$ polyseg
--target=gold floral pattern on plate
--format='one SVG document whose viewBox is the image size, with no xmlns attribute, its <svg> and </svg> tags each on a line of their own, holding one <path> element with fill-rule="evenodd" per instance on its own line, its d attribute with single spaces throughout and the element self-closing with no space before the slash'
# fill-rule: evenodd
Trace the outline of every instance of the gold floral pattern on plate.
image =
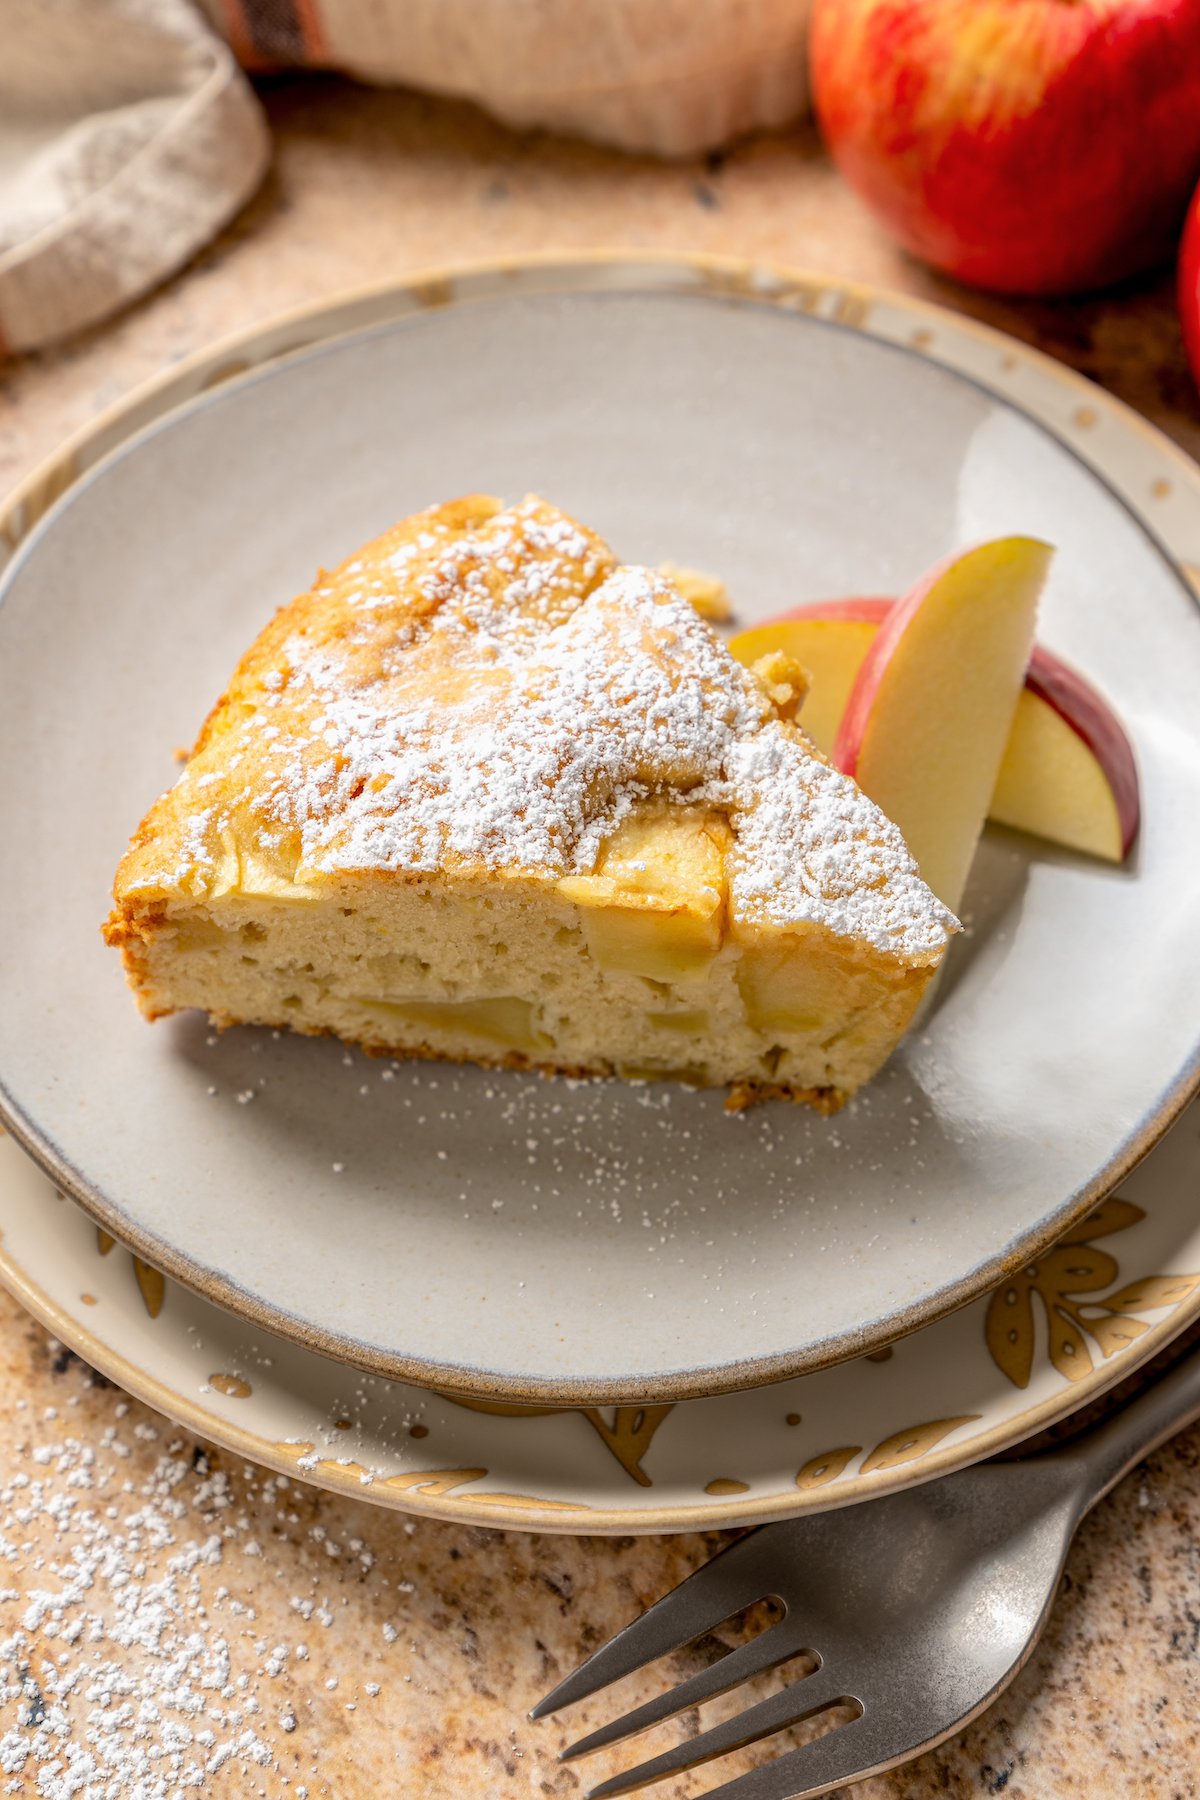
<svg viewBox="0 0 1200 1800">
<path fill-rule="evenodd" d="M 495 1416 L 530 1418 L 575 1413 L 591 1426 L 628 1476 L 636 1483 L 648 1487 L 652 1485 L 651 1478 L 642 1467 L 642 1461 L 660 1425 L 677 1403 L 619 1406 L 607 1409 L 596 1407 L 543 1407 L 446 1395 L 451 1403 Z"/>
<path fill-rule="evenodd" d="M 1037 1338 L 1034 1299 L 1039 1301 L 1045 1321 L 1048 1358 L 1057 1372 L 1069 1382 L 1081 1382 L 1094 1367 L 1094 1350 L 1105 1360 L 1130 1346 L 1149 1329 L 1147 1322 L 1133 1315 L 1178 1306 L 1200 1283 L 1199 1275 L 1144 1275 L 1103 1298 L 1098 1292 L 1117 1280 L 1120 1272 L 1116 1258 L 1092 1242 L 1126 1230 L 1146 1216 L 1142 1209 L 1117 1195 L 1104 1201 L 1047 1252 L 992 1294 L 987 1307 L 985 1329 L 988 1348 L 997 1367 L 1020 1389 L 1029 1386 Z"/>
<path fill-rule="evenodd" d="M 1040 1308 L 1047 1347 L 1046 1363 L 1064 1385 L 1083 1383 L 1101 1363 L 1122 1355 L 1153 1328 L 1136 1314 L 1172 1312 L 1196 1292 L 1200 1277 L 1188 1274 L 1137 1276 L 1107 1294 L 1123 1273 L 1116 1257 L 1093 1242 L 1125 1232 L 1147 1219 L 1146 1208 L 1116 1194 L 1097 1207 L 1055 1247 L 966 1313 L 975 1313 L 991 1362 L 1013 1389 L 1027 1390 L 1034 1375 Z M 397 1469 L 349 1456 L 322 1454 L 315 1438 L 276 1440 L 274 1451 L 307 1479 L 407 1496 L 414 1503 L 466 1502 L 494 1511 L 570 1513 L 591 1510 L 589 1501 L 486 1488 L 492 1470 L 482 1464 Z M 705 1403 L 587 1407 L 543 1407 L 438 1395 L 448 1407 L 498 1420 L 562 1422 L 568 1416 L 586 1424 L 628 1480 L 644 1490 L 654 1487 L 655 1475 L 645 1466 L 659 1429 L 670 1414 L 688 1415 Z M 865 1455 L 862 1443 L 836 1445 L 806 1456 L 791 1479 L 796 1494 L 810 1496 L 850 1481 L 886 1475 L 926 1460 L 952 1435 L 981 1422 L 983 1415 L 973 1410 L 925 1420 L 888 1431 Z M 179 1305 L 203 1305 L 131 1255 L 137 1285 L 148 1318 L 159 1319 L 169 1289 Z M 696 1488 L 705 1499 L 734 1501 L 753 1492 L 753 1483 L 736 1474 L 699 1479 Z M 208 1376 L 207 1387 L 228 1399 L 246 1401 L 255 1391 L 244 1375 L 219 1372 Z M 116 1243 L 109 1233 L 94 1231 L 95 1249 L 106 1258 Z M 862 1358 L 859 1368 L 891 1362 L 895 1350 Z M 410 1423 L 406 1435 L 418 1441 L 431 1436 L 428 1424 Z M 332 1421 L 335 1431 L 354 1431 L 355 1419 L 340 1415 Z M 793 1430 L 804 1422 L 801 1413 L 787 1412 L 783 1424 Z"/>
<path fill-rule="evenodd" d="M 130 1251 L 130 1260 L 137 1285 L 147 1312 L 153 1318 L 157 1318 L 163 1307 L 166 1288 L 165 1278 L 161 1272 Z M 96 1230 L 97 1245 L 100 1256 L 106 1256 L 117 1242 L 112 1236 L 98 1226 Z"/>
<path fill-rule="evenodd" d="M 1118 1259 L 1092 1242 L 1125 1231 L 1146 1217 L 1145 1209 L 1116 1194 L 1099 1205 L 1058 1244 L 990 1295 L 983 1308 L 983 1333 L 991 1361 L 1016 1389 L 1029 1387 L 1038 1336 L 1034 1300 L 1039 1303 L 1045 1322 L 1048 1361 L 1064 1381 L 1077 1384 L 1096 1368 L 1093 1347 L 1104 1362 L 1129 1348 L 1151 1328 L 1137 1313 L 1174 1310 L 1200 1287 L 1200 1275 L 1143 1275 L 1125 1283 L 1117 1292 L 1101 1296 L 1121 1275 Z M 655 1483 L 643 1463 L 664 1420 L 683 1403 L 597 1407 L 546 1407 L 443 1395 L 449 1405 L 497 1418 L 526 1419 L 578 1417 L 592 1429 L 630 1481 L 646 1489 Z M 801 1492 L 826 1487 L 847 1477 L 894 1470 L 928 1456 L 948 1435 L 981 1418 L 976 1412 L 907 1425 L 888 1434 L 864 1457 L 862 1444 L 832 1447 L 807 1458 L 795 1474 L 794 1484 Z M 467 1467 L 382 1476 L 383 1485 L 436 1498 L 464 1489 L 488 1477 L 488 1469 Z M 322 1458 L 311 1441 L 285 1447 L 306 1473 L 354 1472 L 365 1486 L 377 1478 L 350 1458 Z M 160 1273 L 131 1254 L 137 1284 L 150 1318 L 159 1317 L 168 1285 Z M 214 1374 L 208 1385 L 228 1397 L 246 1399 L 253 1392 L 250 1383 L 235 1374 Z M 750 1484 L 732 1475 L 703 1482 L 703 1492 L 710 1497 L 728 1497 L 749 1491 Z M 102 1257 L 113 1250 L 115 1239 L 97 1228 L 97 1246 Z M 863 1357 L 862 1362 L 877 1365 L 891 1360 L 895 1347 Z M 418 1424 L 408 1429 L 411 1438 L 428 1437 L 428 1427 Z M 337 1419 L 336 1429 L 352 1429 L 352 1420 Z M 801 1423 L 800 1415 L 788 1414 L 787 1423 Z"/>
</svg>

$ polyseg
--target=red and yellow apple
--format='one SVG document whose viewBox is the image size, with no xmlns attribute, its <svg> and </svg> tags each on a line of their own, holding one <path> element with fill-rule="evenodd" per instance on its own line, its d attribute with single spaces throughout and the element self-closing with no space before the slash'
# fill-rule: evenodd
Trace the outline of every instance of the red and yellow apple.
<svg viewBox="0 0 1200 1800">
<path fill-rule="evenodd" d="M 1186 350 L 1196 384 L 1200 388 L 1200 186 L 1198 185 L 1189 208 L 1180 249 L 1178 273 L 1178 305 Z"/>
<path fill-rule="evenodd" d="M 1130 740 L 1112 710 L 1084 677 L 1037 643 L 1032 652 L 988 808 L 988 819 L 1037 835 L 1062 846 L 1116 863 L 1125 859 L 1136 837 L 1140 819 L 1139 782 Z M 732 639 L 731 650 L 747 666 L 773 651 L 791 656 L 808 671 L 812 682 L 801 711 L 802 726 L 823 753 L 832 754 L 847 700 L 878 629 L 896 604 L 891 598 L 857 597 L 811 602 L 747 630 Z"/>
<path fill-rule="evenodd" d="M 814 0 L 811 31 L 812 90 L 823 134 L 843 174 L 901 244 L 917 256 L 964 281 L 1002 292 L 1058 295 L 1107 285 L 1170 257 L 1189 196 L 1200 177 L 1200 0 Z"/>
</svg>

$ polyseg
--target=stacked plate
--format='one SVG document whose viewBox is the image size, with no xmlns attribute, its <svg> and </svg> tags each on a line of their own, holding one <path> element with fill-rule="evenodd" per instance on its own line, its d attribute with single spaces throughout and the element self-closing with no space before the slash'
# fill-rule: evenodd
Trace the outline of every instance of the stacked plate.
<svg viewBox="0 0 1200 1800">
<path fill-rule="evenodd" d="M 0 834 L 15 854 L 0 905 L 0 1100 L 14 1143 L 0 1145 L 0 1275 L 35 1313 L 113 1378 L 203 1434 L 256 1458 L 409 1510 L 546 1529 L 627 1531 L 741 1522 L 849 1501 L 930 1476 L 1020 1440 L 1121 1377 L 1200 1312 L 1197 1116 L 1184 1110 L 1200 1078 L 1199 620 L 1182 564 L 1200 569 L 1200 470 L 1115 401 L 1041 357 L 969 322 L 894 296 L 726 264 L 589 260 L 431 277 L 297 316 L 192 362 L 91 428 L 15 497 L 0 527 L 13 552 L 0 582 Z M 1134 738 L 1143 783 L 1143 830 L 1131 863 L 1117 871 L 989 830 L 965 902 L 971 926 L 921 1027 L 874 1085 L 834 1121 L 773 1104 L 732 1119 L 716 1094 L 378 1062 L 333 1044 L 174 1020 L 146 1029 L 97 930 L 120 848 L 243 649 L 275 606 L 393 519 L 454 492 L 546 493 L 599 528 L 625 559 L 695 565 L 725 577 L 740 627 L 806 598 L 897 591 L 946 550 L 981 537 L 1027 531 L 1059 545 L 1039 635 L 1104 689 Z"/>
</svg>

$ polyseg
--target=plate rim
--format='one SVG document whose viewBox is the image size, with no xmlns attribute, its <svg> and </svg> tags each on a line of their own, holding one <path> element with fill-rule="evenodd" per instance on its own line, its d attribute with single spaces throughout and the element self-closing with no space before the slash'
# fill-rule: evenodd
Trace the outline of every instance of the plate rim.
<svg viewBox="0 0 1200 1800">
<path fill-rule="evenodd" d="M 1043 1399 L 1028 1410 L 964 1442 L 944 1444 L 895 1469 L 853 1476 L 826 1487 L 785 1489 L 747 1501 L 738 1496 L 652 1508 L 597 1507 L 524 1495 L 459 1492 L 430 1493 L 419 1486 L 391 1490 L 377 1481 L 364 1486 L 353 1470 L 323 1457 L 314 1468 L 298 1471 L 296 1457 L 284 1454 L 285 1440 L 271 1439 L 237 1425 L 141 1367 L 101 1337 L 25 1272 L 0 1236 L 0 1278 L 7 1289 L 46 1328 L 108 1378 L 169 1419 L 255 1463 L 332 1492 L 406 1514 L 462 1524 L 563 1535 L 651 1535 L 664 1532 L 740 1528 L 861 1503 L 921 1485 L 1017 1446 L 1088 1406 L 1163 1352 L 1200 1317 L 1200 1284 L 1130 1348 L 1101 1362 L 1088 1376 Z"/>
<path fill-rule="evenodd" d="M 1098 395 L 1123 425 L 1131 424 L 1195 478 L 1195 464 L 1165 434 L 1089 379 L 988 325 L 897 291 L 750 259 L 601 251 L 484 260 L 427 270 L 306 305 L 229 336 L 139 386 L 73 435 L 0 503 L 0 536 L 16 554 L 0 571 L 0 587 L 10 579 L 77 489 L 219 387 L 250 385 L 283 363 L 448 306 L 493 300 L 514 293 L 647 293 L 712 298 L 806 313 L 824 324 L 873 338 L 983 391 L 1042 431 L 1096 480 L 1142 533 L 1191 601 L 1196 598 L 1186 567 L 1132 501 L 1068 439 L 1014 396 L 936 357 L 915 342 L 903 343 L 867 325 L 870 305 L 880 303 L 949 324 L 1000 350 L 1013 345 L 1052 379 Z M 1039 1256 L 1130 1174 L 1168 1130 L 1200 1089 L 1200 1039 L 1124 1147 L 1073 1199 L 1069 1210 L 997 1259 L 980 1264 L 936 1294 L 808 1348 L 665 1372 L 639 1381 L 508 1374 L 386 1350 L 282 1310 L 142 1228 L 90 1182 L 19 1108 L 0 1077 L 0 1118 L 21 1148 L 102 1227 L 183 1286 L 257 1327 L 339 1362 L 387 1378 L 465 1396 L 554 1405 L 674 1402 L 749 1389 L 831 1367 L 906 1337 L 976 1299 Z M 285 342 L 253 363 L 238 359 L 281 333 Z M 332 328 L 290 343 L 289 333 L 324 320 Z M 374 310 L 380 315 L 332 323 L 336 317 Z M 81 467 L 79 457 L 91 447 L 98 453 Z M 653 270 L 659 285 L 638 285 Z"/>
</svg>

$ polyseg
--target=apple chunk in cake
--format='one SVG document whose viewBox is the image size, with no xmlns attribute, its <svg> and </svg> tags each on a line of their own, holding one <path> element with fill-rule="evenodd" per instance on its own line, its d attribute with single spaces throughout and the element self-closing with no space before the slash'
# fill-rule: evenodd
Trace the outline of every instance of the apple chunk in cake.
<svg viewBox="0 0 1200 1800">
<path fill-rule="evenodd" d="M 786 668 L 744 671 L 667 578 L 618 563 L 601 539 L 536 497 L 511 508 L 473 496 L 406 519 L 279 612 L 243 659 L 175 787 L 150 809 L 119 868 L 106 938 L 122 950 L 129 980 L 147 1017 L 198 1007 L 220 1024 L 250 1022 L 334 1034 L 377 1051 L 635 1078 L 662 1076 L 730 1087 L 737 1100 L 776 1092 L 835 1107 L 875 1071 L 899 1041 L 956 923 L 921 880 L 900 835 L 852 782 L 822 761 L 789 716 L 797 699 Z"/>
</svg>

